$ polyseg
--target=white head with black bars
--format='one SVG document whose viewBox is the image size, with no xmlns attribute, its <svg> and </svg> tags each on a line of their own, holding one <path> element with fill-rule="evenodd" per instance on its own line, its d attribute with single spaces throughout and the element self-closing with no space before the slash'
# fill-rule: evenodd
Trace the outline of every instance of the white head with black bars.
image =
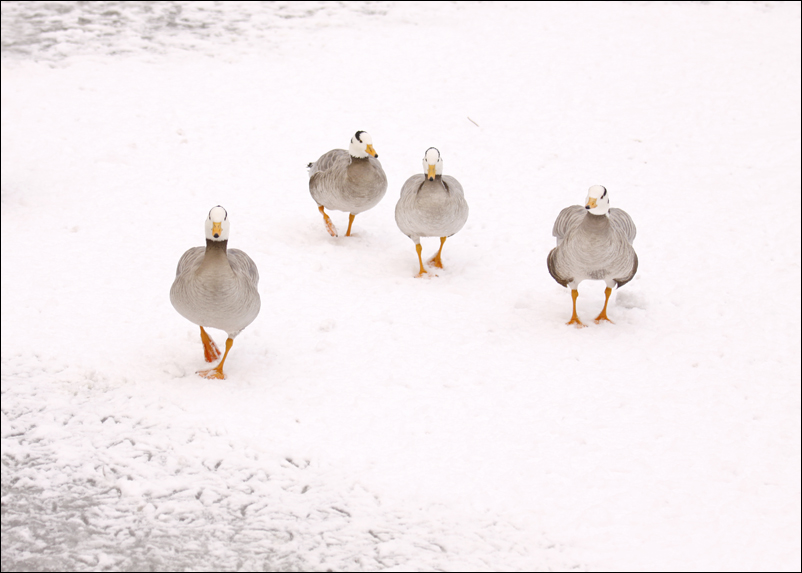
<svg viewBox="0 0 802 573">
<path fill-rule="evenodd" d="M 229 236 L 229 229 L 230 223 L 227 218 L 227 212 L 223 207 L 218 205 L 211 209 L 205 223 L 206 240 L 217 241 L 227 241 Z"/>
<path fill-rule="evenodd" d="M 349 150 L 350 155 L 355 158 L 365 158 L 371 156 L 378 159 L 378 155 L 374 149 L 371 136 L 366 131 L 357 131 L 350 143 Z"/>
<path fill-rule="evenodd" d="M 593 215 L 607 215 L 610 208 L 609 197 L 606 187 L 599 185 L 595 185 L 590 187 L 587 195 L 585 208 Z"/>
<path fill-rule="evenodd" d="M 426 176 L 429 181 L 433 181 L 436 175 L 442 175 L 443 165 L 443 161 L 438 150 L 433 147 L 431 147 L 426 150 L 423 160 L 423 169 Z"/>
</svg>

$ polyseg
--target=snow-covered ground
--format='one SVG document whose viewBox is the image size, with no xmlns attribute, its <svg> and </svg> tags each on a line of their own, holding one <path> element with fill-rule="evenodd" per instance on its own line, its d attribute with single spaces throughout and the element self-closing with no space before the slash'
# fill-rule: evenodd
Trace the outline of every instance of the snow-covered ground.
<svg viewBox="0 0 802 573">
<path fill-rule="evenodd" d="M 800 6 L 799 2 L 707 3 L 183 2 L 2 2 L 2 570 L 29 570 L 585 570 L 800 570 Z M 262 313 L 235 341 L 222 382 L 200 379 L 194 372 L 205 366 L 197 328 L 171 308 L 169 292 L 178 259 L 188 247 L 203 245 L 203 219 L 217 203 L 229 210 L 231 247 L 246 250 L 261 270 Z M 564 206 L 581 203 L 594 183 L 608 187 L 612 205 L 628 211 L 638 227 L 639 274 L 610 299 L 612 324 L 570 328 L 571 298 L 546 271 L 553 220 Z M 467 226 L 446 242 L 440 276 L 418 279 L 414 244 L 396 228 L 393 212 L 402 183 L 416 172 L 429 145 L 442 151 L 446 172 L 461 180 L 471 209 Z M 308 190 L 306 165 L 331 148 L 345 148 L 356 130 L 369 130 L 390 184 L 380 205 L 356 217 L 353 237 L 330 238 Z M 603 282 L 581 284 L 578 313 L 589 321 L 604 304 Z M 424 256 L 434 255 L 438 239 L 423 239 Z M 348 217 L 333 211 L 334 223 L 344 231 Z"/>
</svg>

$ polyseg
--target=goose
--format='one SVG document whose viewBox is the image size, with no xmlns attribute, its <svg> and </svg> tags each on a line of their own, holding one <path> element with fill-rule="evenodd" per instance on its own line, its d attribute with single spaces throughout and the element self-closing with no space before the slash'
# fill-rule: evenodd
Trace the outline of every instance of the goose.
<svg viewBox="0 0 802 573">
<path fill-rule="evenodd" d="M 214 368 L 197 372 L 200 376 L 210 379 L 224 379 L 223 366 L 236 336 L 256 318 L 260 310 L 260 297 L 258 290 L 259 273 L 254 262 L 243 250 L 227 249 L 230 223 L 225 209 L 218 205 L 211 209 L 205 223 L 206 246 L 189 248 L 180 259 L 170 293 L 171 303 L 180 315 L 199 326 L 206 362 L 212 362 L 220 358 L 220 351 L 206 332 L 204 326 L 224 330 L 228 336 L 224 355 L 218 365 Z"/>
<path fill-rule="evenodd" d="M 349 222 L 346 236 L 350 236 L 355 215 L 375 207 L 387 192 L 387 178 L 376 153 L 371 136 L 366 131 L 357 131 L 351 140 L 349 150 L 335 149 L 324 154 L 316 161 L 308 164 L 310 193 L 324 219 L 325 227 L 331 236 L 338 237 L 337 231 L 325 209 L 349 212 Z"/>
<path fill-rule="evenodd" d="M 576 305 L 579 283 L 585 280 L 604 280 L 606 284 L 604 308 L 595 320 L 597 324 L 603 321 L 612 322 L 607 316 L 607 305 L 613 286 L 621 287 L 633 278 L 638 269 L 638 258 L 632 244 L 636 235 L 636 227 L 630 216 L 623 210 L 610 207 L 609 197 L 606 187 L 595 185 L 589 188 L 585 206 L 573 205 L 562 210 L 554 223 L 553 232 L 557 245 L 548 255 L 547 264 L 550 274 L 558 283 L 571 289 L 573 304 L 573 313 L 568 325 L 575 324 L 578 329 L 585 326 L 577 316 Z"/>
<path fill-rule="evenodd" d="M 436 255 L 428 261 L 431 265 L 442 269 L 441 253 L 446 239 L 459 231 L 467 221 L 469 210 L 461 184 L 454 177 L 443 174 L 443 161 L 439 151 L 432 146 L 426 150 L 423 161 L 423 174 L 417 174 L 409 177 L 403 186 L 395 211 L 395 219 L 400 230 L 414 242 L 421 270 L 415 277 L 421 277 L 426 273 L 421 256 L 422 248 L 420 242 L 420 237 L 440 237 L 440 247 Z"/>
</svg>

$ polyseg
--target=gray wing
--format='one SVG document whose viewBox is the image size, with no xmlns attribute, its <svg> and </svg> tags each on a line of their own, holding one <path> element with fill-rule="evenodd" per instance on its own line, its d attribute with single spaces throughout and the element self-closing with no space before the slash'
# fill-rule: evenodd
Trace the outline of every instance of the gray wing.
<svg viewBox="0 0 802 573">
<path fill-rule="evenodd" d="M 624 235 L 629 243 L 632 244 L 636 236 L 636 227 L 631 217 L 623 210 L 616 208 L 611 208 L 609 211 L 610 226 Z"/>
<path fill-rule="evenodd" d="M 408 178 L 403 185 L 400 193 L 400 197 L 396 205 L 395 212 L 395 219 L 398 227 L 403 233 L 411 238 L 413 242 L 418 243 L 420 238 L 416 231 L 413 215 L 416 195 L 427 179 L 423 174 L 416 174 Z"/>
<path fill-rule="evenodd" d="M 237 274 L 247 277 L 254 287 L 257 287 L 259 280 L 259 275 L 257 267 L 254 261 L 244 252 L 238 249 L 227 249 L 227 253 L 228 259 L 233 271 Z"/>
<path fill-rule="evenodd" d="M 403 185 L 401 191 L 400 196 L 403 197 L 408 195 L 417 193 L 426 180 L 425 175 L 421 174 L 415 174 L 417 175 L 410 176 Z"/>
<path fill-rule="evenodd" d="M 614 279 L 617 287 L 619 288 L 627 283 L 632 280 L 638 269 L 638 259 L 637 254 L 633 251 L 633 262 L 631 270 L 626 276 L 622 278 Z"/>
<path fill-rule="evenodd" d="M 342 149 L 336 149 L 328 152 L 323 155 L 315 162 L 309 164 L 309 177 L 312 178 L 315 174 L 327 171 L 328 170 L 347 159 L 349 155 L 347 151 Z"/>
<path fill-rule="evenodd" d="M 547 260 L 547 266 L 550 274 L 561 286 L 568 287 L 569 283 L 573 281 L 573 278 L 566 278 L 560 275 L 557 269 L 557 263 L 556 258 L 558 249 L 556 247 L 550 251 Z"/>
<path fill-rule="evenodd" d="M 194 247 L 186 251 L 179 260 L 176 271 L 176 277 L 190 270 L 198 267 L 201 263 L 204 257 L 205 251 L 205 247 Z"/>
<path fill-rule="evenodd" d="M 450 193 L 455 194 L 459 196 L 464 197 L 464 192 L 462 187 L 458 180 L 451 176 L 447 175 L 443 175 L 442 180 L 446 188 Z"/>
<path fill-rule="evenodd" d="M 588 211 L 583 207 L 578 205 L 573 205 L 562 210 L 555 221 L 552 234 L 556 239 L 558 245 L 561 243 L 568 231 L 576 227 L 580 224 Z"/>
</svg>

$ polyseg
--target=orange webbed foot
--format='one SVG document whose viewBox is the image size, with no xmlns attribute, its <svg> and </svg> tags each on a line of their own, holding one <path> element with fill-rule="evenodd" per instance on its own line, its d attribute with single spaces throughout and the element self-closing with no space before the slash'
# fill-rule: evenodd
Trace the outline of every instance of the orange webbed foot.
<svg viewBox="0 0 802 573">
<path fill-rule="evenodd" d="M 430 266 L 437 267 L 435 268 L 443 269 L 443 265 L 441 260 L 437 257 L 433 257 L 433 258 L 429 260 L 427 264 Z"/>
<path fill-rule="evenodd" d="M 581 322 L 578 318 L 579 317 L 575 317 L 570 320 L 570 321 L 566 323 L 566 325 L 570 325 L 575 324 L 577 328 L 582 328 L 587 327 L 587 325 Z"/>
<path fill-rule="evenodd" d="M 429 265 L 442 269 L 443 267 L 441 257 L 443 246 L 446 240 L 446 237 L 440 237 L 440 248 L 434 257 L 431 258 L 428 262 Z"/>
<path fill-rule="evenodd" d="M 576 308 L 576 301 L 578 297 L 578 291 L 574 287 L 571 292 L 573 304 L 573 310 L 571 320 L 565 324 L 570 325 L 575 324 L 577 328 L 583 328 L 587 326 L 581 322 L 578 316 Z"/>
<path fill-rule="evenodd" d="M 608 287 L 605 290 L 605 303 L 603 308 L 599 315 L 595 318 L 595 323 L 598 324 L 602 321 L 605 321 L 614 324 L 614 322 L 610 320 L 607 316 L 606 311 L 608 305 L 609 299 L 612 289 Z"/>
<path fill-rule="evenodd" d="M 215 368 L 208 370 L 202 371 L 198 371 L 197 374 L 203 378 L 210 379 L 214 379 L 225 380 L 226 378 L 225 374 L 220 370 Z"/>
<path fill-rule="evenodd" d="M 426 275 L 430 274 L 425 269 L 421 258 L 422 248 L 418 242 L 416 245 L 416 250 L 419 262 L 420 271 L 414 278 L 421 278 Z"/>
<path fill-rule="evenodd" d="M 324 221 L 325 226 L 328 233 L 333 237 L 338 237 L 337 231 L 331 219 L 324 211 L 324 207 L 320 205 L 319 210 L 322 215 L 323 215 Z"/>
<path fill-rule="evenodd" d="M 214 342 L 201 326 L 201 337 L 204 348 L 204 355 L 206 362 L 213 362 L 220 358 L 222 354 Z"/>
</svg>

